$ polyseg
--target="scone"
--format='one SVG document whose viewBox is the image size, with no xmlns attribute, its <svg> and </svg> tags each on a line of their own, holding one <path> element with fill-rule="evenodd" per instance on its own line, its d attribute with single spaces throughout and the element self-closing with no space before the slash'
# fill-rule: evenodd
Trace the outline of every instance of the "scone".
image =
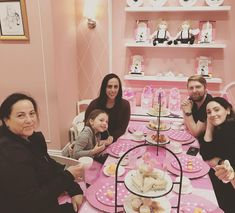
<svg viewBox="0 0 235 213">
<path fill-rule="evenodd" d="M 131 200 L 131 206 L 134 211 L 139 211 L 140 206 L 143 204 L 141 198 L 136 198 L 138 197 L 134 198 Z"/>
<path fill-rule="evenodd" d="M 151 177 L 146 177 L 145 176 L 143 185 L 142 189 L 143 193 L 145 193 L 149 191 L 150 190 L 152 190 L 153 186 L 154 183 L 155 185 L 155 179 Z"/>
<path fill-rule="evenodd" d="M 164 190 L 166 188 L 167 182 L 164 178 L 156 178 L 158 179 L 153 179 L 155 180 L 153 186 L 152 186 L 154 190 Z"/>
<path fill-rule="evenodd" d="M 137 171 L 135 176 L 133 177 L 132 178 L 133 185 L 137 188 L 137 191 L 138 189 L 141 193 L 142 189 L 144 180 L 143 175 L 144 174 L 142 174 Z"/>
</svg>

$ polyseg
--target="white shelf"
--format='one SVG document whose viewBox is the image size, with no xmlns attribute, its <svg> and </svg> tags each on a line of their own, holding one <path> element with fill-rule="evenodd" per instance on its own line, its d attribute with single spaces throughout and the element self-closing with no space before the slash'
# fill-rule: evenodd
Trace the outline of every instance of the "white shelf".
<svg viewBox="0 0 235 213">
<path fill-rule="evenodd" d="M 125 75 L 124 78 L 125 80 L 132 81 L 160 81 L 167 82 L 165 81 L 172 82 L 187 82 L 188 78 L 189 77 L 170 77 L 164 76 L 160 77 L 154 76 L 139 76 L 129 75 Z M 207 82 L 210 83 L 222 83 L 222 79 L 218 78 L 206 78 Z"/>
<path fill-rule="evenodd" d="M 229 11 L 231 10 L 231 6 L 219 6 L 215 7 L 207 6 L 200 6 L 190 7 L 172 6 L 167 6 L 163 7 L 125 7 L 125 11 L 128 12 L 187 12 L 187 11 L 191 12 L 196 11 L 201 12 L 206 11 L 204 12 L 210 11 L 218 11 L 216 12 L 221 11 Z"/>
<path fill-rule="evenodd" d="M 162 44 L 154 46 L 153 45 L 152 43 L 140 43 L 142 42 L 137 43 L 134 41 L 129 41 L 124 45 L 127 47 L 144 47 L 161 48 L 217 48 L 222 49 L 226 48 L 226 44 L 219 43 L 203 44 L 191 44 L 193 45 L 185 44 L 176 44 L 178 45 L 170 44 L 172 45 Z"/>
</svg>

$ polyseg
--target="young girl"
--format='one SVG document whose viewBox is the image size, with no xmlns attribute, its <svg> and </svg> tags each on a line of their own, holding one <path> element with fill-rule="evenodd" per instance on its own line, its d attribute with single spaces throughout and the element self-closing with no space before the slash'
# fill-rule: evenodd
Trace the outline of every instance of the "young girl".
<svg viewBox="0 0 235 213">
<path fill-rule="evenodd" d="M 92 157 L 96 160 L 100 162 L 102 162 L 104 157 L 99 154 L 104 150 L 106 145 L 112 144 L 112 140 L 108 140 L 102 141 L 100 139 L 100 134 L 108 129 L 108 116 L 106 112 L 102 110 L 97 109 L 92 111 L 89 115 L 84 128 L 76 141 L 73 145 L 74 145 L 71 158 L 72 157 L 76 159 L 77 159 L 83 156 L 87 156 Z"/>
</svg>

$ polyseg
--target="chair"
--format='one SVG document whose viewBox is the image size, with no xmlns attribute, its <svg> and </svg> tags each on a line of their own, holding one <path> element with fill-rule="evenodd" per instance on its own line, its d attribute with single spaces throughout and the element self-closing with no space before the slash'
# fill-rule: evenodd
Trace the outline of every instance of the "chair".
<svg viewBox="0 0 235 213">
<path fill-rule="evenodd" d="M 78 160 L 71 158 L 59 155 L 51 154 L 50 153 L 50 157 L 56 161 L 57 162 L 63 165 L 65 165 L 65 169 L 66 168 L 70 166 L 74 166 L 78 164 L 79 163 Z"/>
<path fill-rule="evenodd" d="M 235 106 L 235 95 L 234 97 L 235 91 L 235 81 L 233 81 L 231 82 L 225 86 L 223 90 L 222 89 L 221 94 L 220 96 L 226 99 L 234 106 Z"/>
<path fill-rule="evenodd" d="M 77 115 L 78 115 L 83 112 L 85 112 L 86 109 L 92 100 L 93 99 L 84 99 L 79 101 L 78 101 L 76 105 L 78 106 L 76 106 L 77 108 Z"/>
</svg>

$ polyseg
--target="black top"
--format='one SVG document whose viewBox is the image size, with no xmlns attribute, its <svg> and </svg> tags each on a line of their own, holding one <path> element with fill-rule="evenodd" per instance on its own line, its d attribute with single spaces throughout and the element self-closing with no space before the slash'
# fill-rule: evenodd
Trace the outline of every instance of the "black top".
<svg viewBox="0 0 235 213">
<path fill-rule="evenodd" d="M 203 103 L 200 107 L 201 108 L 198 108 L 195 102 L 193 102 L 192 113 L 194 121 L 197 122 L 197 121 L 206 122 L 207 117 L 206 110 L 206 106 L 208 103 L 212 98 L 213 97 L 209 94 L 207 94 L 205 99 Z"/>
<path fill-rule="evenodd" d="M 78 184 L 74 182 L 74 178 L 71 173 L 64 169 L 64 166 L 56 162 L 48 156 L 46 143 L 44 137 L 41 132 L 36 132 L 26 140 L 14 134 L 5 127 L 0 127 L 0 169 L 1 173 L 0 178 L 0 213 L 13 213 L 17 212 L 24 213 L 56 213 L 60 212 L 57 200 L 59 195 L 66 191 L 72 196 L 79 194 L 82 194 L 82 190 Z"/>
<path fill-rule="evenodd" d="M 204 160 L 209 160 L 215 157 L 218 157 L 224 160 L 227 159 L 235 170 L 235 120 L 231 121 L 228 121 L 219 126 L 215 127 L 213 134 L 213 140 L 210 142 L 205 142 L 203 138 L 201 138 L 200 147 L 200 152 Z M 231 213 L 235 212 L 235 205 L 234 200 L 235 194 L 235 190 L 230 182 L 226 184 L 221 181 L 216 177 L 214 173 L 215 173 L 212 168 L 210 172 L 210 177 L 213 185 L 218 202 L 221 208 L 227 213 Z"/>
<path fill-rule="evenodd" d="M 99 105 L 97 99 L 94 99 L 89 105 L 85 113 L 85 122 L 91 111 L 92 111 L 95 109 L 100 109 L 105 111 L 109 116 L 108 130 L 110 135 L 113 136 L 115 142 L 121 135 L 123 135 L 124 134 L 128 125 L 130 118 L 130 105 L 128 101 L 124 99 L 123 98 L 120 104 L 115 104 L 114 107 L 110 108 L 110 109 L 105 107 L 105 108 Z M 103 140 L 105 137 L 103 133 L 102 138 Z"/>
</svg>

